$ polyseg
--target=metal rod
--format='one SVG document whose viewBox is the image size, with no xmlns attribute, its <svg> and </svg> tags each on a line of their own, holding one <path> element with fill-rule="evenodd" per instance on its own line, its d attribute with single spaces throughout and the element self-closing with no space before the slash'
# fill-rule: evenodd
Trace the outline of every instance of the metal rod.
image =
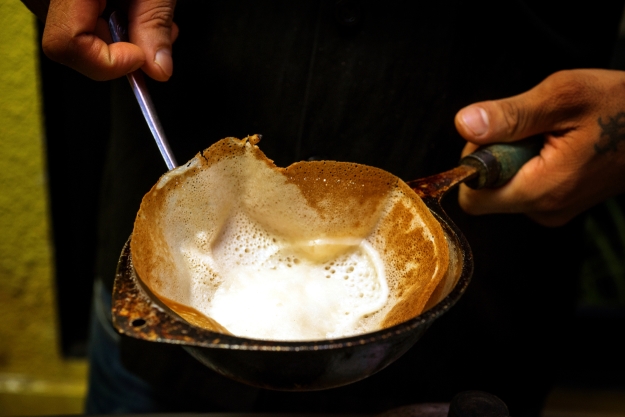
<svg viewBox="0 0 625 417">
<path fill-rule="evenodd" d="M 162 127 L 156 114 L 155 109 L 147 89 L 141 69 L 127 75 L 129 82 L 150 130 L 154 138 L 164 160 L 169 170 L 175 169 L 178 165 L 170 148 Z"/>
<path fill-rule="evenodd" d="M 178 165 L 170 148 L 159 119 L 150 96 L 141 70 L 137 70 L 126 75 L 141 109 L 143 115 L 154 138 L 161 154 L 169 170 L 175 169 Z M 126 25 L 116 10 L 110 15 L 109 22 L 109 27 L 114 42 L 124 42 L 128 40 L 127 35 Z"/>
</svg>

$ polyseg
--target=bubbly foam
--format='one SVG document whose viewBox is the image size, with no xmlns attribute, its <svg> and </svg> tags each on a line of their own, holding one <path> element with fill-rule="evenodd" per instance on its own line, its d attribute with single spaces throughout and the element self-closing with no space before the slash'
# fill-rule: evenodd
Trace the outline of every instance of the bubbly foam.
<svg viewBox="0 0 625 417">
<path fill-rule="evenodd" d="M 135 223 L 131 245 L 134 266 L 142 280 L 159 296 L 198 311 L 236 335 L 273 340 L 310 340 L 336 338 L 369 332 L 407 320 L 421 312 L 447 268 L 448 249 L 442 230 L 427 208 L 405 183 L 385 171 L 356 164 L 333 162 L 298 163 L 286 168 L 277 168 L 258 149 L 253 138 L 241 140 L 229 138 L 217 143 L 184 166 L 165 174 L 144 198 Z M 217 325 L 209 330 L 221 331 Z"/>
<path fill-rule="evenodd" d="M 310 340 L 332 338 L 357 334 L 364 324 L 359 325 L 364 316 L 380 309 L 386 301 L 389 292 L 382 271 L 378 270 L 370 255 L 358 246 L 345 255 L 322 264 L 279 252 L 275 258 L 264 264 L 252 267 L 238 266 L 225 273 L 225 281 L 216 292 L 206 314 L 214 318 L 233 333 L 255 338 L 281 340 Z"/>
<path fill-rule="evenodd" d="M 221 231 L 221 235 L 210 244 L 210 250 L 205 250 L 209 244 L 206 233 L 201 232 L 181 246 L 181 253 L 192 276 L 192 281 L 199 284 L 194 302 L 199 311 L 217 321 L 233 334 L 262 339 L 287 340 L 312 340 L 353 335 L 378 325 L 379 316 L 369 316 L 384 306 L 388 297 L 388 287 L 381 259 L 368 242 L 356 239 L 318 239 L 302 242 L 286 242 L 262 229 L 242 213 L 237 213 Z M 206 282 L 206 276 L 215 278 Z"/>
</svg>

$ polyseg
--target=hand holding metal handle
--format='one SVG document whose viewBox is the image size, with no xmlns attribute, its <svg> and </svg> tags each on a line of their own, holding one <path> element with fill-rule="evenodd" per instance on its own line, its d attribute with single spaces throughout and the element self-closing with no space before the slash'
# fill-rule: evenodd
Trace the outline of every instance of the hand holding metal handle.
<svg viewBox="0 0 625 417">
<path fill-rule="evenodd" d="M 448 171 L 438 174 L 407 182 L 423 200 L 432 200 L 432 204 L 438 204 L 442 198 L 450 189 L 463 182 L 470 187 L 476 189 L 501 187 L 514 176 L 523 165 L 539 153 L 544 140 L 540 135 L 515 142 L 494 144 L 481 147 L 475 152 L 462 158 L 458 166 Z"/>
<path fill-rule="evenodd" d="M 176 168 L 178 165 L 170 148 L 147 89 L 142 71 L 140 69 L 126 75 L 148 125 L 154 137 L 163 158 L 169 170 Z M 109 28 L 114 42 L 128 42 L 127 29 L 127 25 L 125 20 L 117 10 L 111 13 L 109 20 Z"/>
<path fill-rule="evenodd" d="M 475 152 L 461 159 L 460 165 L 470 166 L 477 169 L 477 175 L 474 177 L 465 181 L 465 184 L 474 189 L 489 188 L 497 188 L 502 186 L 513 177 L 524 164 L 539 153 L 543 143 L 543 137 L 533 137 L 516 142 L 492 144 L 487 146 L 481 147 Z"/>
</svg>

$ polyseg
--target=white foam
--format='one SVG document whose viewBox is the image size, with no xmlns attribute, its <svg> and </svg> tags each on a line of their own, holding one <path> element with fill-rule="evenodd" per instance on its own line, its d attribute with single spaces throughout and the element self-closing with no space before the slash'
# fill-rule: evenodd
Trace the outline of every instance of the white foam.
<svg viewBox="0 0 625 417">
<path fill-rule="evenodd" d="M 363 326 L 371 330 L 378 324 L 365 317 L 378 310 L 387 302 L 388 288 L 381 259 L 366 241 L 355 239 L 318 239 L 289 245 L 261 229 L 242 213 L 237 213 L 211 244 L 211 250 L 206 252 L 206 236 L 201 232 L 180 249 L 194 283 L 192 305 L 206 315 L 216 320 L 233 334 L 253 338 L 279 340 L 309 340 L 344 337 L 364 332 Z M 214 277 L 213 283 L 206 283 L 206 275 Z"/>
</svg>

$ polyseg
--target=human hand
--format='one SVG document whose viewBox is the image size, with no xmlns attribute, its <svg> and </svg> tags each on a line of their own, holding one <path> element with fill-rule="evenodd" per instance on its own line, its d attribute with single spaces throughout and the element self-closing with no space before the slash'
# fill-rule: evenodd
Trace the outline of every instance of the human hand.
<svg viewBox="0 0 625 417">
<path fill-rule="evenodd" d="M 176 0 L 128 0 L 128 34 L 130 42 L 112 43 L 107 21 L 101 17 L 106 5 L 106 0 L 51 0 L 45 24 L 42 45 L 45 54 L 51 59 L 66 65 L 95 80 L 108 80 L 120 77 L 140 68 L 150 77 L 159 81 L 166 81 L 171 77 L 173 70 L 172 45 L 178 34 L 178 29 L 172 18 Z"/>
<path fill-rule="evenodd" d="M 506 99 L 476 103 L 464 108 L 457 113 L 455 123 L 460 134 L 469 141 L 463 151 L 463 156 L 476 150 L 478 146 L 496 142 L 511 142 L 541 133 L 546 138 L 540 154 L 527 162 L 509 182 L 499 189 L 473 190 L 464 185 L 460 186 L 459 204 L 468 214 L 507 213 L 524 213 L 539 223 L 548 226 L 563 225 L 578 214 L 596 204 L 625 190 L 625 144 L 621 144 L 625 139 L 625 72 L 606 70 L 569 70 L 553 74 L 528 92 Z"/>
</svg>

